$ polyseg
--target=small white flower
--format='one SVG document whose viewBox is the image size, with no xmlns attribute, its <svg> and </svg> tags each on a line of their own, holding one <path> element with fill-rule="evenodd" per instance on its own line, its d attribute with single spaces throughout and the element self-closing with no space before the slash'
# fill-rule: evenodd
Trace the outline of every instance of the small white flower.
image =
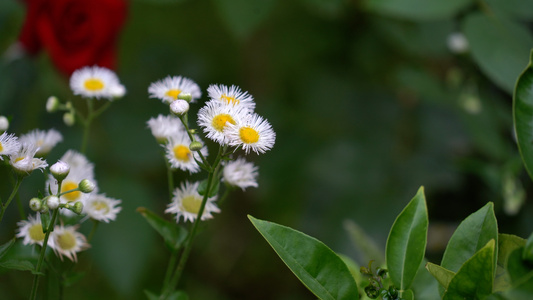
<svg viewBox="0 0 533 300">
<path fill-rule="evenodd" d="M 43 233 L 42 222 L 41 224 L 40 214 L 36 214 L 35 218 L 30 215 L 27 220 L 22 220 L 17 223 L 18 227 L 16 237 L 23 238 L 23 244 L 26 245 L 30 244 L 30 245 L 34 244 L 43 245 L 45 236 L 45 233 Z M 50 239 L 48 242 L 48 246 L 53 247 Z"/>
<path fill-rule="evenodd" d="M 175 101 L 173 101 L 170 105 L 170 111 L 174 114 L 180 116 L 188 112 L 189 108 L 189 104 L 188 102 L 184 100 L 179 99 Z"/>
<path fill-rule="evenodd" d="M 122 84 L 118 84 L 112 87 L 110 92 L 113 98 L 122 98 L 126 93 L 126 88 Z"/>
<path fill-rule="evenodd" d="M 20 136 L 19 140 L 21 143 L 34 144 L 39 147 L 38 151 L 36 153 L 37 156 L 42 157 L 48 154 L 51 150 L 54 147 L 63 140 L 62 135 L 57 130 L 53 129 L 47 130 L 49 131 L 35 129 L 24 135 Z"/>
<path fill-rule="evenodd" d="M 165 213 L 176 213 L 176 221 L 179 222 L 181 217 L 183 217 L 184 221 L 189 221 L 194 222 L 196 219 L 200 210 L 203 198 L 197 191 L 199 184 L 199 182 L 192 183 L 186 182 L 181 184 L 180 188 L 176 188 L 174 192 L 174 196 Z M 220 209 L 215 204 L 216 197 L 208 198 L 203 212 L 201 218 L 202 221 L 213 218 L 212 213 L 219 213 Z"/>
<path fill-rule="evenodd" d="M 237 86 L 233 85 L 229 87 L 225 85 L 210 85 L 207 90 L 208 94 L 211 99 L 223 104 L 227 105 L 238 106 L 243 106 L 247 108 L 252 111 L 255 109 L 255 103 L 252 96 L 248 92 L 244 92 Z"/>
<path fill-rule="evenodd" d="M 203 130 L 207 137 L 223 146 L 229 142 L 225 132 L 229 124 L 236 124 L 244 120 L 250 112 L 246 107 L 242 106 L 225 105 L 213 100 L 206 103 L 205 107 L 202 107 L 198 113 L 198 125 L 203 128 Z"/>
<path fill-rule="evenodd" d="M 84 67 L 75 71 L 71 76 L 70 81 L 70 86 L 74 94 L 87 98 L 105 98 L 112 99 L 115 95 L 118 88 L 119 90 L 121 85 L 118 78 L 114 72 L 106 68 L 95 66 L 91 67 Z"/>
<path fill-rule="evenodd" d="M 177 100 L 180 94 L 190 94 L 192 98 L 190 102 L 194 102 L 201 97 L 201 91 L 199 87 L 195 82 L 188 78 L 180 76 L 168 76 L 161 80 L 152 83 L 149 87 L 148 91 L 150 95 L 150 98 L 157 98 L 163 101 L 164 103 L 169 104 L 173 101 Z"/>
<path fill-rule="evenodd" d="M 223 181 L 230 185 L 240 187 L 243 191 L 248 187 L 258 187 L 257 179 L 258 173 L 258 168 L 254 164 L 250 162 L 246 162 L 245 158 L 238 158 L 237 160 L 228 162 L 224 167 L 223 174 Z"/>
<path fill-rule="evenodd" d="M 180 119 L 172 116 L 166 116 L 160 115 L 156 118 L 151 118 L 147 123 L 150 129 L 152 134 L 158 142 L 163 143 L 167 141 L 169 137 L 181 134 L 186 134 L 185 129 Z"/>
<path fill-rule="evenodd" d="M 68 163 L 58 160 L 58 162 L 57 162 L 50 167 L 50 171 L 54 178 L 58 180 L 62 180 L 68 175 L 70 171 L 70 167 Z"/>
<path fill-rule="evenodd" d="M 466 38 L 463 33 L 459 32 L 454 32 L 449 35 L 447 39 L 447 44 L 449 49 L 452 53 L 461 54 L 467 52 L 469 48 L 469 44 L 467 39 Z"/>
<path fill-rule="evenodd" d="M 9 156 L 14 154 L 18 152 L 21 146 L 19 142 L 17 137 L 13 134 L 9 134 L 5 132 L 0 135 L 0 160 L 3 160 L 3 155 Z"/>
<path fill-rule="evenodd" d="M 34 144 L 22 144 L 18 152 L 10 156 L 10 163 L 13 168 L 18 172 L 27 174 L 31 173 L 34 169 L 41 169 L 41 171 L 48 166 L 47 162 L 43 159 L 34 157 L 37 151 L 38 151 L 38 147 Z"/>
<path fill-rule="evenodd" d="M 235 124 L 229 124 L 226 133 L 229 139 L 229 146 L 241 146 L 247 155 L 252 150 L 258 154 L 263 153 L 272 148 L 275 142 L 275 134 L 269 122 L 256 114 L 252 114 L 242 122 Z"/>
<path fill-rule="evenodd" d="M 62 260 L 64 256 L 75 262 L 77 261 L 77 253 L 90 247 L 86 240 L 85 236 L 77 231 L 78 226 L 70 226 L 56 225 L 50 237 L 54 244 L 53 248 L 56 253 Z"/>
<path fill-rule="evenodd" d="M 4 132 L 8 129 L 9 125 L 9 120 L 4 116 L 0 116 L 0 132 Z"/>
<path fill-rule="evenodd" d="M 165 146 L 166 156 L 170 164 L 173 169 L 180 169 L 184 171 L 188 171 L 191 173 L 196 173 L 200 171 L 200 167 L 194 158 L 197 160 L 201 160 L 199 153 L 191 151 L 189 147 L 191 143 L 191 141 L 186 133 L 183 133 L 178 135 L 172 136 L 169 138 L 168 142 Z M 204 157 L 208 155 L 207 148 L 204 146 L 200 151 Z M 195 135 L 194 138 L 199 142 L 199 137 Z"/>
<path fill-rule="evenodd" d="M 87 199 L 82 213 L 86 214 L 95 220 L 102 221 L 107 223 L 116 219 L 116 215 L 120 212 L 122 208 L 118 206 L 121 202 L 121 200 L 112 199 L 101 194 L 94 194 Z"/>
</svg>

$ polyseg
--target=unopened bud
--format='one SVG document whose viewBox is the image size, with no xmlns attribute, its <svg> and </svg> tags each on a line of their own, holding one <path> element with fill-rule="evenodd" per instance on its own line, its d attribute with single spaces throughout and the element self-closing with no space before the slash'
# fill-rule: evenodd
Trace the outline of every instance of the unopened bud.
<svg viewBox="0 0 533 300">
<path fill-rule="evenodd" d="M 119 84 L 115 85 L 111 88 L 111 95 L 112 95 L 114 99 L 118 99 L 123 97 L 125 95 L 126 91 L 125 87 L 123 85 Z"/>
<path fill-rule="evenodd" d="M 201 150 L 203 146 L 201 142 L 197 141 L 194 141 L 190 143 L 189 148 L 192 151 L 199 151 Z"/>
<path fill-rule="evenodd" d="M 54 164 L 50 167 L 50 171 L 56 180 L 61 181 L 67 177 L 69 173 L 70 169 L 70 168 L 69 164 L 59 160 L 58 162 Z"/>
<path fill-rule="evenodd" d="M 29 205 L 30 209 L 36 212 L 41 210 L 42 204 L 41 199 L 37 198 L 32 198 L 29 203 Z"/>
<path fill-rule="evenodd" d="M 174 101 L 170 104 L 170 111 L 174 114 L 178 116 L 184 115 L 184 114 L 188 112 L 189 108 L 189 104 L 188 102 L 184 100 L 179 99 Z"/>
<path fill-rule="evenodd" d="M 9 120 L 4 116 L 0 116 L 0 133 L 4 132 L 8 129 L 9 125 Z"/>
<path fill-rule="evenodd" d="M 69 208 L 70 210 L 79 215 L 80 214 L 82 213 L 83 209 L 83 203 L 78 201 L 79 202 L 74 203 L 74 205 Z"/>
<path fill-rule="evenodd" d="M 54 96 L 50 96 L 47 100 L 46 105 L 46 111 L 50 113 L 58 111 L 61 105 L 61 104 L 58 98 Z"/>
<path fill-rule="evenodd" d="M 95 183 L 88 179 L 84 179 L 79 183 L 78 187 L 82 193 L 90 193 L 96 188 Z"/>
<path fill-rule="evenodd" d="M 53 195 L 48 197 L 46 202 L 49 209 L 56 210 L 59 205 L 59 198 L 57 196 L 53 196 Z"/>
<path fill-rule="evenodd" d="M 75 122 L 75 118 L 73 113 L 69 112 L 68 112 L 63 115 L 63 119 L 64 123 L 68 126 L 73 126 Z"/>
<path fill-rule="evenodd" d="M 185 100 L 187 102 L 191 102 L 192 100 L 192 95 L 189 93 L 180 93 L 177 98 L 178 99 Z"/>
</svg>

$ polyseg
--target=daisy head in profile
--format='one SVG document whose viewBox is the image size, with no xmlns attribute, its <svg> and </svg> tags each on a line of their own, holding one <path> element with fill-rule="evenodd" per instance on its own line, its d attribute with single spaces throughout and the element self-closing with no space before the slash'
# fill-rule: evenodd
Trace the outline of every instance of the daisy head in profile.
<svg viewBox="0 0 533 300">
<path fill-rule="evenodd" d="M 258 175 L 258 169 L 252 162 L 248 162 L 243 158 L 241 157 L 236 160 L 228 162 L 224 165 L 223 174 L 223 181 L 230 186 L 238 187 L 244 190 L 249 187 L 258 187 L 257 179 Z"/>
<path fill-rule="evenodd" d="M 46 161 L 40 158 L 34 158 L 37 152 L 39 147 L 34 144 L 23 143 L 18 152 L 15 153 L 10 156 L 10 163 L 16 172 L 22 175 L 29 175 L 32 171 L 40 168 L 42 172 L 48 165 Z"/>
<path fill-rule="evenodd" d="M 150 129 L 152 134 L 160 144 L 166 143 L 169 137 L 178 135 L 182 134 L 186 134 L 185 128 L 179 118 L 169 115 L 165 116 L 160 114 L 157 118 L 152 118 L 146 123 Z"/>
<path fill-rule="evenodd" d="M 202 107 L 198 113 L 198 125 L 203 128 L 204 132 L 208 138 L 222 145 L 226 145 L 229 141 L 225 131 L 230 123 L 234 125 L 239 122 L 243 122 L 246 117 L 250 114 L 250 110 L 244 106 L 225 105 L 217 101 L 211 100 L 203 107 Z"/>
<path fill-rule="evenodd" d="M 19 140 L 18 142 L 18 137 L 17 137 L 13 134 L 8 134 L 7 132 L 3 132 L 0 136 L 0 160 L 3 160 L 3 156 L 9 156 L 14 154 L 18 152 L 21 146 Z"/>
<path fill-rule="evenodd" d="M 154 82 L 149 86 L 148 90 L 150 98 L 157 98 L 163 101 L 163 103 L 169 104 L 178 99 L 179 95 L 190 95 L 191 99 L 190 102 L 194 102 L 201 97 L 201 91 L 199 87 L 195 82 L 188 78 L 180 76 L 168 76 L 161 80 Z"/>
<path fill-rule="evenodd" d="M 168 206 L 164 213 L 172 213 L 176 214 L 176 221 L 179 222 L 181 217 L 183 217 L 184 221 L 189 221 L 194 222 L 198 216 L 201 206 L 203 198 L 198 192 L 199 182 L 192 183 L 186 182 L 174 190 L 172 202 Z M 202 221 L 213 218 L 212 213 L 219 213 L 220 209 L 215 204 L 216 197 L 208 198 L 203 212 L 201 218 Z"/>
<path fill-rule="evenodd" d="M 53 241 L 54 247 L 53 248 L 56 253 L 62 260 L 64 255 L 72 261 L 77 262 L 77 253 L 86 249 L 91 246 L 88 244 L 84 235 L 77 231 L 78 225 L 74 226 L 70 226 L 56 225 L 53 232 L 51 234 L 51 240 Z"/>
<path fill-rule="evenodd" d="M 85 98 L 98 98 L 96 99 L 105 98 L 111 100 L 115 98 L 123 96 L 125 93 L 125 88 L 121 85 L 117 76 L 112 70 L 103 67 L 93 66 L 91 67 L 84 67 L 73 72 L 70 78 L 70 85 L 71 89 L 75 95 L 80 95 Z"/>
<path fill-rule="evenodd" d="M 43 229 L 39 213 L 34 217 L 30 215 L 27 220 L 22 220 L 17 223 L 18 227 L 16 237 L 23 238 L 23 245 L 30 245 L 37 244 L 42 246 L 44 242 L 45 234 L 43 231 Z M 50 247 L 52 246 L 51 241 L 48 241 L 48 246 Z"/>
<path fill-rule="evenodd" d="M 244 120 L 235 124 L 229 124 L 226 133 L 229 139 L 229 145 L 240 147 L 248 154 L 251 150 L 257 153 L 257 154 L 264 153 L 269 150 L 274 146 L 276 134 L 267 120 L 256 114 L 251 114 Z"/>
<path fill-rule="evenodd" d="M 233 85 L 229 87 L 225 85 L 210 85 L 207 90 L 208 95 L 211 99 L 223 104 L 227 105 L 238 106 L 243 106 L 252 111 L 255 109 L 255 103 L 252 96 L 245 91 L 244 92 L 237 86 Z"/>
<path fill-rule="evenodd" d="M 34 144 L 39 147 L 36 153 L 36 156 L 42 157 L 47 155 L 57 144 L 63 140 L 61 133 L 54 129 L 47 130 L 47 131 L 43 130 L 35 129 L 24 135 L 21 135 L 19 140 L 23 143 Z"/>
<path fill-rule="evenodd" d="M 188 171 L 191 173 L 196 173 L 200 171 L 200 167 L 196 161 L 201 159 L 199 155 L 196 151 L 192 151 L 190 148 L 191 141 L 188 135 L 184 132 L 181 134 L 175 135 L 170 137 L 167 144 L 165 146 L 166 157 L 170 164 L 172 169 L 180 169 L 184 171 Z M 208 155 L 207 147 L 203 146 L 199 151 L 201 152 L 204 157 Z M 200 141 L 199 137 L 195 135 L 194 137 L 196 141 Z"/>
<path fill-rule="evenodd" d="M 122 207 L 118 206 L 122 201 L 107 197 L 102 194 L 93 194 L 85 201 L 85 205 L 83 207 L 83 212 L 93 219 L 98 221 L 102 221 L 108 223 L 115 220 L 117 215 L 121 211 Z"/>
</svg>

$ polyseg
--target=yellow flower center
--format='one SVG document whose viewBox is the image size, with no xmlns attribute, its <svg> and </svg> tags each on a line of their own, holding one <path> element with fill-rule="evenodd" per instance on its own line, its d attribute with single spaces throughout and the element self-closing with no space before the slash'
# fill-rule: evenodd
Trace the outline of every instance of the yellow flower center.
<svg viewBox="0 0 533 300">
<path fill-rule="evenodd" d="M 26 157 L 18 157 L 13 161 L 16 163 L 24 159 Z"/>
<path fill-rule="evenodd" d="M 107 214 L 109 211 L 109 207 L 105 201 L 95 201 L 91 203 L 94 210 L 104 212 L 102 213 Z"/>
<path fill-rule="evenodd" d="M 78 184 L 72 181 L 64 181 L 61 187 L 61 193 L 74 189 L 78 188 Z M 63 196 L 66 200 L 71 202 L 79 199 L 81 195 L 81 191 L 75 191 L 68 193 L 63 195 Z"/>
<path fill-rule="evenodd" d="M 84 86 L 87 90 L 92 91 L 99 91 L 103 89 L 104 88 L 104 84 L 102 80 L 95 78 L 89 78 L 84 82 Z"/>
<path fill-rule="evenodd" d="M 177 99 L 179 95 L 181 92 L 181 90 L 177 89 L 172 89 L 168 90 L 165 94 L 165 95 L 174 99 Z"/>
<path fill-rule="evenodd" d="M 187 162 L 191 159 L 191 152 L 189 148 L 189 147 L 182 145 L 178 145 L 173 148 L 174 155 L 176 159 L 180 161 Z"/>
<path fill-rule="evenodd" d="M 226 122 L 228 122 L 232 124 L 236 124 L 235 120 L 228 114 L 220 114 L 216 116 L 215 116 L 212 121 L 212 126 L 219 132 L 223 132 L 224 129 L 226 125 Z"/>
<path fill-rule="evenodd" d="M 64 250 L 68 250 L 72 249 L 76 246 L 77 242 L 75 237 L 72 232 L 68 231 L 66 231 L 56 237 L 56 242 L 60 247 L 60 248 Z"/>
<path fill-rule="evenodd" d="M 41 224 L 34 224 L 28 229 L 29 237 L 34 241 L 43 241 L 45 237 L 45 234 L 43 233 L 42 226 Z"/>
<path fill-rule="evenodd" d="M 199 198 L 194 196 L 187 196 L 182 199 L 182 206 L 184 210 L 190 213 L 197 214 L 199 212 L 202 201 L 203 200 Z"/>
<path fill-rule="evenodd" d="M 251 144 L 256 143 L 259 139 L 259 133 L 254 129 L 250 127 L 244 127 L 239 130 L 240 139 L 244 142 L 242 143 Z"/>
<path fill-rule="evenodd" d="M 1 141 L 0 143 L 0 152 L 4 151 L 3 150 L 3 147 Z"/>
<path fill-rule="evenodd" d="M 236 105 L 240 103 L 240 100 L 237 99 L 233 96 L 229 96 L 225 94 L 223 94 L 222 96 L 221 94 L 221 99 L 227 103 L 227 104 L 231 104 Z"/>
</svg>

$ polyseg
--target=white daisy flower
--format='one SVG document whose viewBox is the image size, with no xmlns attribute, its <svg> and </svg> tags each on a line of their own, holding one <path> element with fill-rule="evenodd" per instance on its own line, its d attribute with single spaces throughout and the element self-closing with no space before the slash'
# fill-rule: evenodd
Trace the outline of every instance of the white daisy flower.
<svg viewBox="0 0 533 300">
<path fill-rule="evenodd" d="M 75 71 L 71 76 L 70 81 L 70 86 L 74 94 L 87 98 L 106 98 L 111 99 L 117 95 L 117 90 L 118 90 L 125 93 L 125 89 L 122 91 L 123 87 L 120 83 L 118 78 L 114 72 L 106 68 L 95 66 L 91 67 L 84 67 Z"/>
<path fill-rule="evenodd" d="M 41 222 L 40 215 L 39 213 L 34 217 L 30 215 L 27 220 L 24 220 L 17 222 L 18 227 L 16 237 L 23 238 L 23 244 L 26 245 L 30 244 L 30 245 L 34 244 L 43 245 L 45 236 L 45 233 L 43 233 L 42 223 Z M 50 240 L 48 242 L 48 246 L 52 247 L 53 242 L 52 244 Z"/>
<path fill-rule="evenodd" d="M 75 262 L 77 261 L 77 253 L 90 247 L 86 240 L 85 236 L 77 231 L 78 226 L 70 226 L 56 225 L 50 237 L 54 244 L 53 248 L 56 253 L 62 260 L 64 256 Z"/>
<path fill-rule="evenodd" d="M 31 173 L 34 169 L 41 169 L 41 171 L 48 166 L 47 162 L 43 159 L 34 157 L 38 149 L 37 145 L 33 144 L 22 144 L 18 152 L 10 156 L 10 163 L 13 168 L 18 172 L 27 174 Z"/>
<path fill-rule="evenodd" d="M 201 160 L 199 154 L 195 151 L 191 151 L 189 147 L 191 140 L 185 132 L 184 133 L 177 135 L 169 137 L 168 143 L 165 145 L 166 157 L 170 164 L 173 169 L 180 169 L 184 171 L 188 171 L 191 173 L 196 173 L 200 171 L 200 167 L 194 158 L 197 160 Z M 204 157 L 208 155 L 207 147 L 204 146 L 200 151 Z M 199 137 L 195 135 L 194 137 L 196 141 L 200 141 Z"/>
<path fill-rule="evenodd" d="M 102 221 L 107 223 L 116 219 L 116 215 L 120 212 L 122 208 L 118 206 L 121 202 L 121 200 L 112 199 L 102 194 L 92 194 L 86 201 L 83 209 L 83 213 L 95 220 Z"/>
<path fill-rule="evenodd" d="M 226 133 L 229 139 L 229 146 L 242 146 L 247 155 L 251 150 L 258 154 L 263 153 L 272 148 L 275 142 L 275 133 L 267 120 L 256 114 L 252 114 L 242 122 L 235 124 L 229 124 Z"/>
<path fill-rule="evenodd" d="M 184 221 L 189 221 L 194 222 L 198 216 L 203 198 L 197 191 L 199 184 L 199 182 L 192 183 L 186 182 L 181 184 L 180 188 L 176 188 L 174 192 L 174 196 L 165 213 L 176 213 L 176 221 L 179 222 L 181 217 L 183 217 Z M 215 204 L 216 197 L 208 198 L 203 212 L 201 218 L 202 221 L 213 218 L 212 213 L 219 213 L 220 209 Z"/>
<path fill-rule="evenodd" d="M 14 154 L 18 152 L 21 146 L 19 142 L 17 137 L 13 134 L 9 134 L 5 132 L 0 135 L 0 160 L 3 160 L 3 155 L 9 156 Z"/>
<path fill-rule="evenodd" d="M 198 111 L 198 125 L 203 128 L 203 130 L 207 137 L 220 144 L 224 145 L 228 143 L 228 139 L 224 131 L 227 127 L 227 124 L 237 124 L 238 121 L 242 122 L 251 111 L 247 108 L 243 106 L 224 105 L 217 101 L 213 100 L 206 103 L 207 104 Z"/>
<path fill-rule="evenodd" d="M 188 78 L 180 76 L 168 76 L 161 80 L 152 83 L 149 87 L 148 91 L 150 95 L 150 98 L 157 98 L 163 101 L 164 103 L 169 104 L 175 100 L 177 100 L 180 94 L 190 94 L 192 98 L 191 102 L 195 103 L 195 100 L 201 98 L 201 91 L 199 87 L 195 82 Z"/>
<path fill-rule="evenodd" d="M 56 144 L 63 140 L 61 133 L 54 129 L 51 129 L 47 131 L 35 129 L 24 135 L 20 136 L 20 143 L 36 144 L 39 148 L 35 155 L 42 157 L 46 155 L 50 152 L 52 148 L 56 146 Z"/>
<path fill-rule="evenodd" d="M 158 142 L 163 143 L 167 141 L 170 136 L 178 135 L 185 132 L 185 128 L 182 123 L 180 119 L 172 116 L 166 116 L 160 115 L 156 118 L 151 118 L 147 123 L 150 129 L 152 134 Z"/>
<path fill-rule="evenodd" d="M 238 158 L 237 160 L 226 163 L 223 170 L 223 181 L 230 185 L 240 187 L 243 191 L 248 187 L 258 187 L 257 179 L 258 173 L 258 167 L 252 163 L 247 161 L 243 158 Z"/>
<path fill-rule="evenodd" d="M 249 94 L 245 91 L 244 93 L 238 86 L 233 85 L 229 87 L 225 85 L 210 85 L 207 90 L 210 98 L 216 101 L 227 105 L 238 106 L 243 106 L 247 108 L 252 111 L 255 109 L 255 103 L 253 100 L 253 96 Z"/>
</svg>

